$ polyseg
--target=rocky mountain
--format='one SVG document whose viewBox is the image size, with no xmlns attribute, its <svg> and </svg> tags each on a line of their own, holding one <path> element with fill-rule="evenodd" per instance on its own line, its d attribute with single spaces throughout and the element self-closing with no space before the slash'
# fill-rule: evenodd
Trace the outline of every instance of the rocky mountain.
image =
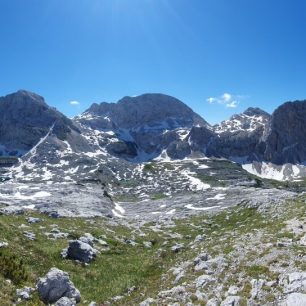
<svg viewBox="0 0 306 306">
<path fill-rule="evenodd" d="M 210 126 L 207 122 L 191 110 L 187 105 L 175 98 L 161 94 L 146 94 L 134 97 L 125 97 L 116 103 L 109 103 L 93 104 L 89 109 L 79 116 L 74 120 L 83 126 L 99 132 L 111 132 L 112 140 L 105 144 L 105 136 L 98 140 L 101 144 L 105 145 L 108 152 L 113 155 L 137 161 L 145 161 L 156 157 L 162 153 L 162 151 L 170 146 L 173 157 L 177 157 L 173 150 L 181 140 L 186 137 L 190 129 L 194 126 Z M 185 154 L 178 154 L 177 158 L 184 157 L 189 153 L 188 148 Z"/>
<path fill-rule="evenodd" d="M 150 94 L 132 98 L 125 98 L 116 104 L 94 104 L 89 110 L 72 120 L 47 105 L 41 97 L 27 91 L 21 91 L 0 99 L 2 157 L 0 159 L 0 213 L 2 234 L 0 245 L 0 300 L 3 305 L 52 303 L 56 305 L 150 305 L 275 305 L 305 305 L 306 276 L 304 272 L 306 239 L 305 212 L 306 171 L 301 171 L 301 165 L 286 164 L 276 165 L 270 162 L 303 161 L 304 111 L 305 102 L 288 103 L 276 110 L 271 117 L 259 109 L 249 109 L 213 127 L 177 99 L 167 96 Z M 12 158 L 20 155 L 17 164 L 8 163 Z"/>
<path fill-rule="evenodd" d="M 49 107 L 41 96 L 33 93 L 21 90 L 15 93 L 0 98 L 0 154 L 5 156 L 8 155 L 13 156 L 15 155 L 20 156 L 24 154 L 34 147 L 39 141 L 43 137 L 47 134 L 51 127 L 53 127 L 53 134 L 59 139 L 63 141 L 70 139 L 80 134 L 80 131 L 72 121 L 53 108 Z"/>
<path fill-rule="evenodd" d="M 292 163 L 295 164 L 305 163 L 306 159 L 306 100 L 302 101 L 288 102 L 279 107 L 273 112 L 272 117 L 269 123 L 268 130 L 263 140 L 266 144 L 266 148 L 264 154 L 264 159 L 276 164 Z"/>
<path fill-rule="evenodd" d="M 210 157 L 225 158 L 243 164 L 258 163 L 245 168 L 254 173 L 268 173 L 267 169 L 274 165 L 291 164 L 302 164 L 306 159 L 305 128 L 306 101 L 288 102 L 279 107 L 271 116 L 259 108 L 248 108 L 245 112 L 233 116 L 217 125 L 211 126 L 182 102 L 175 98 L 161 94 L 146 94 L 135 97 L 125 97 L 116 103 L 107 103 L 93 104 L 87 111 L 71 120 L 47 104 L 41 96 L 27 91 L 20 91 L 0 98 L 0 147 L 2 156 L 23 156 L 19 165 L 13 174 L 18 177 L 63 179 L 72 180 L 76 177 L 89 178 L 101 165 L 111 161 L 121 166 L 127 161 L 132 162 L 179 160 L 189 157 Z M 289 165 L 286 169 L 286 179 L 306 172 L 301 168 L 297 169 Z M 272 172 L 279 171 L 280 167 L 274 167 Z M 266 162 L 266 166 L 261 168 L 262 162 Z"/>
<path fill-rule="evenodd" d="M 99 104 L 94 103 L 84 114 L 78 117 L 79 122 L 91 120 L 92 127 L 98 127 L 97 122 L 93 121 L 93 118 L 99 118 L 100 127 L 105 129 L 109 128 L 114 129 L 143 130 L 150 131 L 150 129 L 172 130 L 177 128 L 186 127 L 191 127 L 194 125 L 207 125 L 208 123 L 198 115 L 192 111 L 189 107 L 179 100 L 170 96 L 162 94 L 145 94 L 135 97 L 125 97 L 116 103 L 109 103 L 103 102 Z M 85 118 L 87 114 L 89 117 Z"/>
<path fill-rule="evenodd" d="M 250 107 L 245 111 L 243 113 L 234 115 L 228 120 L 226 120 L 214 126 L 215 133 L 223 135 L 227 133 L 230 134 L 235 134 L 243 132 L 253 132 L 261 127 L 265 127 L 269 121 L 271 116 L 266 112 L 258 108 L 254 108 Z"/>
<path fill-rule="evenodd" d="M 218 135 L 214 139 L 209 148 L 208 154 L 216 156 L 223 157 L 242 163 L 261 160 L 263 147 L 262 146 L 261 140 L 266 130 L 271 117 L 269 114 L 258 108 L 249 108 L 241 114 L 234 115 L 228 120 L 223 121 L 218 125 L 214 125 L 214 132 Z"/>
<path fill-rule="evenodd" d="M 74 176 L 87 177 L 91 169 L 96 166 L 94 155 L 99 153 L 98 148 L 95 144 L 89 141 L 84 133 L 77 124 L 47 104 L 41 96 L 27 91 L 22 90 L 15 93 L 0 98 L 0 145 L 2 157 L 11 156 L 22 156 L 17 166 L 13 168 L 12 176 L 25 180 L 47 180 L 51 179 L 55 181 L 72 180 Z M 86 167 L 87 171 L 83 171 Z"/>
</svg>

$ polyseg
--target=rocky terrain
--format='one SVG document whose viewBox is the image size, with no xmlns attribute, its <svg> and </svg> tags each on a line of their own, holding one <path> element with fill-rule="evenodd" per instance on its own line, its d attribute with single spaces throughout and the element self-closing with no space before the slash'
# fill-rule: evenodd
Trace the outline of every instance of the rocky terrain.
<svg viewBox="0 0 306 306">
<path fill-rule="evenodd" d="M 305 277 L 305 197 L 301 195 L 287 200 L 283 199 L 268 203 L 245 202 L 222 211 L 211 211 L 199 215 L 180 217 L 174 215 L 162 216 L 147 223 L 145 219 L 131 218 L 59 218 L 55 215 L 39 214 L 32 210 L 26 209 L 13 215 L 3 214 L 0 219 L 1 234 L 0 249 L 0 264 L 2 268 L 0 276 L 0 297 L 2 305 L 41 305 L 51 303 L 59 305 L 150 305 L 304 305 L 306 296 Z"/>
<path fill-rule="evenodd" d="M 25 91 L 19 92 L 0 98 L 0 188 L 0 305 L 44 305 L 173 305 L 304 305 L 306 300 L 305 251 L 305 208 L 306 174 L 304 150 L 305 101 L 284 103 L 271 115 L 257 108 L 251 108 L 213 127 L 182 102 L 172 97 L 160 94 L 147 94 L 135 97 L 125 97 L 117 103 L 93 104 L 87 111 L 71 120 L 48 105 L 41 96 Z"/>
</svg>

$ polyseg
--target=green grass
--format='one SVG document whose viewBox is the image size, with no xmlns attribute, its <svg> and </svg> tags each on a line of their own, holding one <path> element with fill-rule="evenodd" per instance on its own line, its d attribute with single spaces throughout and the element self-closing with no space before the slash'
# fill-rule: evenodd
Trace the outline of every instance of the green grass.
<svg viewBox="0 0 306 306">
<path fill-rule="evenodd" d="M 0 253 L 0 289 L 4 287 L 5 283 L 4 279 L 11 279 L 15 288 L 20 288 L 25 285 L 34 286 L 38 278 L 46 274 L 51 267 L 56 267 L 69 273 L 71 279 L 82 295 L 82 305 L 87 305 L 91 300 L 101 303 L 117 295 L 124 295 L 129 287 L 135 286 L 139 289 L 130 298 L 133 302 L 126 301 L 127 305 L 133 305 L 136 300 L 143 301 L 138 292 L 156 291 L 158 286 L 161 275 L 169 266 L 173 259 L 174 255 L 168 252 L 166 257 L 157 257 L 156 252 L 165 239 L 156 233 L 149 231 L 145 237 L 136 237 L 138 245 L 134 247 L 118 240 L 117 238 L 131 238 L 131 229 L 124 226 L 108 226 L 102 218 L 92 219 L 96 222 L 92 225 L 84 219 L 78 218 L 65 218 L 53 219 L 46 216 L 40 216 L 44 220 L 37 224 L 32 224 L 31 228 L 19 229 L 20 224 L 27 224 L 24 216 L 0 216 L 0 241 L 8 241 L 9 246 Z M 110 248 L 100 253 L 94 261 L 87 266 L 77 264 L 73 261 L 63 259 L 60 254 L 61 250 L 69 245 L 67 240 L 79 237 L 87 231 L 97 237 L 105 235 Z M 61 231 L 70 233 L 68 239 L 48 240 L 42 232 L 50 232 L 52 224 L 57 224 Z M 34 241 L 30 241 L 22 235 L 24 230 L 33 231 L 38 238 Z M 34 294 L 34 300 L 30 302 L 25 302 L 24 305 L 40 305 L 38 296 Z M 143 241 L 152 241 L 153 246 L 150 250 L 143 246 Z M 4 298 L 10 302 L 14 297 L 15 289 Z M 46 227 L 40 230 L 40 226 Z"/>
<path fill-rule="evenodd" d="M 207 183 L 214 187 L 219 186 L 223 187 L 227 184 L 225 182 L 221 181 L 218 180 L 216 176 L 212 175 L 198 174 L 197 173 L 197 178 L 201 180 L 202 182 Z"/>
<path fill-rule="evenodd" d="M 305 197 L 300 197 L 285 204 L 286 212 L 276 219 L 270 218 L 269 214 L 265 215 L 260 214 L 256 209 L 238 206 L 219 213 L 194 216 L 185 219 L 175 220 L 175 227 L 166 230 L 166 234 L 155 232 L 150 228 L 154 223 L 147 224 L 141 228 L 145 236 L 135 234 L 134 228 L 122 225 L 111 224 L 102 218 L 96 218 L 89 220 L 78 218 L 62 218 L 54 219 L 31 212 L 31 216 L 38 216 L 43 219 L 41 223 L 33 224 L 28 228 L 20 228 L 20 224 L 27 224 L 25 216 L 0 216 L 0 241 L 6 241 L 10 244 L 7 248 L 0 250 L 0 297 L 1 305 L 13 305 L 15 289 L 27 285 L 34 287 L 38 278 L 46 274 L 51 267 L 56 267 L 68 272 L 76 287 L 80 290 L 82 297 L 81 305 L 88 305 L 90 301 L 102 303 L 117 295 L 124 295 L 128 287 L 137 286 L 136 291 L 116 304 L 121 305 L 136 305 L 148 297 L 153 297 L 162 289 L 171 288 L 173 279 L 169 278 L 162 282 L 160 277 L 178 262 L 194 259 L 198 252 L 192 248 L 186 247 L 180 252 L 175 254 L 170 251 L 170 247 L 177 241 L 187 246 L 193 241 L 197 235 L 206 235 L 201 247 L 212 257 L 221 255 L 229 259 L 235 251 L 236 239 L 257 229 L 265 231 L 267 242 L 275 243 L 281 237 L 293 237 L 291 232 L 282 231 L 285 227 L 284 221 L 294 217 L 301 218 L 305 215 Z M 77 238 L 87 232 L 96 237 L 100 237 L 108 242 L 110 248 L 101 252 L 93 262 L 86 266 L 62 258 L 60 253 L 63 248 L 67 247 L 69 239 Z M 230 271 L 224 270 L 224 279 L 230 274 L 227 285 L 235 284 L 243 274 L 246 279 L 253 278 L 266 277 L 271 280 L 275 278 L 267 266 L 255 263 L 250 266 L 246 264 L 237 265 L 236 270 Z M 70 233 L 68 239 L 50 240 L 45 237 L 44 232 L 50 232 L 52 224 L 56 224 L 61 231 Z M 30 241 L 22 235 L 24 230 L 32 231 L 36 234 L 37 240 Z M 38 296 L 34 293 L 34 299 L 20 305 L 41 305 Z M 130 239 L 134 236 L 137 246 L 131 246 L 121 241 L 125 239 Z M 251 250 L 245 263 L 252 263 L 257 255 Z M 192 269 L 185 276 L 184 281 L 193 280 L 195 275 Z M 298 246 L 291 249 L 298 254 L 305 254 L 305 248 Z M 176 233 L 181 235 L 182 239 L 168 237 L 167 233 Z M 144 248 L 143 241 L 152 241 L 152 248 Z M 247 284 L 242 294 L 246 298 L 250 291 Z M 302 262 L 296 262 L 295 266 L 302 267 L 306 265 Z M 157 250 L 162 247 L 165 251 L 159 256 Z M 4 280 L 8 278 L 12 280 L 11 285 Z M 164 246 L 165 241 L 169 242 Z"/>
<path fill-rule="evenodd" d="M 151 198 L 153 200 L 157 200 L 167 198 L 167 195 L 166 195 L 162 193 L 158 193 L 151 195 L 150 199 Z"/>
<path fill-rule="evenodd" d="M 156 170 L 156 165 L 155 165 L 152 163 L 148 163 L 144 165 L 143 170 L 145 172 L 155 172 Z"/>
<path fill-rule="evenodd" d="M 250 277 L 258 279 L 264 275 L 268 274 L 269 270 L 268 267 L 260 265 L 253 265 L 249 267 L 246 267 L 246 272 Z"/>
</svg>

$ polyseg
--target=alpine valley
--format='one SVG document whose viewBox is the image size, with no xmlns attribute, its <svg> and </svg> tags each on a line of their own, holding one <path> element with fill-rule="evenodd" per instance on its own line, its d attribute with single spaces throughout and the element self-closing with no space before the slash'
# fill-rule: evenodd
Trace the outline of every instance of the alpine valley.
<svg viewBox="0 0 306 306">
<path fill-rule="evenodd" d="M 0 98 L 0 305 L 76 305 L 187 305 L 306 305 L 306 221 L 305 217 L 306 165 L 306 101 L 287 102 L 278 107 L 271 115 L 258 108 L 249 108 L 242 113 L 213 126 L 178 99 L 162 94 L 145 94 L 134 97 L 124 97 L 116 103 L 95 103 L 83 113 L 70 119 L 46 103 L 42 97 L 34 93 L 22 90 Z"/>
</svg>

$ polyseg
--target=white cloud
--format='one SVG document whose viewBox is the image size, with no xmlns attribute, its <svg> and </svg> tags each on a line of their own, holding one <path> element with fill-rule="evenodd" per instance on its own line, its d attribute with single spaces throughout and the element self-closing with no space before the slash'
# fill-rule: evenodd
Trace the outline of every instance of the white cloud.
<svg viewBox="0 0 306 306">
<path fill-rule="evenodd" d="M 246 98 L 246 96 L 240 95 L 235 95 L 228 93 L 224 93 L 220 96 L 216 97 L 210 97 L 205 100 L 210 104 L 218 104 L 223 105 L 227 108 L 236 108 L 242 100 Z"/>
<path fill-rule="evenodd" d="M 72 105 L 79 105 L 80 103 L 78 101 L 74 100 L 69 102 L 71 106 Z"/>
<path fill-rule="evenodd" d="M 228 108 L 236 108 L 238 106 L 238 102 L 236 101 L 232 101 L 226 104 L 227 109 Z"/>
<path fill-rule="evenodd" d="M 218 99 L 211 97 L 207 99 L 207 102 L 211 104 L 218 101 L 216 100 Z"/>
<path fill-rule="evenodd" d="M 224 93 L 222 96 L 222 99 L 226 102 L 230 102 L 232 98 L 232 95 L 228 93 Z"/>
</svg>

